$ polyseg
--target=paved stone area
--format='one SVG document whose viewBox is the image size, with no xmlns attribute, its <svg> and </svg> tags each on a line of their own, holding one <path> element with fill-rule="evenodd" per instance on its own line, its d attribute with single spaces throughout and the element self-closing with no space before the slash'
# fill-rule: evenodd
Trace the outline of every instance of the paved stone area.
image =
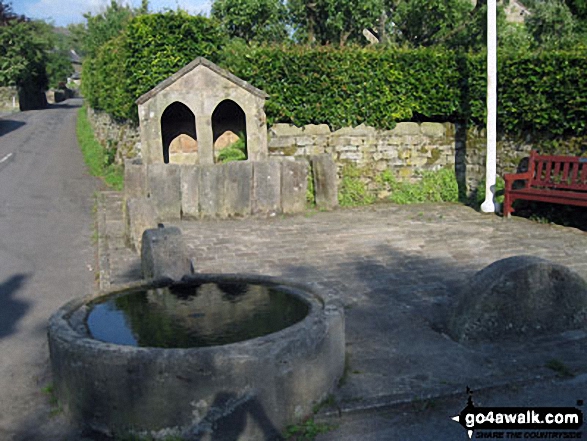
<svg viewBox="0 0 587 441">
<path fill-rule="evenodd" d="M 321 411 L 323 416 L 369 409 L 462 393 L 466 386 L 476 389 L 553 378 L 557 373 L 545 367 L 549 360 L 557 360 L 576 374 L 587 372 L 587 338 L 584 332 L 570 332 L 521 344 L 492 344 L 469 346 L 457 344 L 444 333 L 444 326 L 461 288 L 474 273 L 498 259 L 524 254 L 542 257 L 570 267 L 587 279 L 587 233 L 569 228 L 545 225 L 517 218 L 506 221 L 497 216 L 480 214 L 463 205 L 441 204 L 401 206 L 384 204 L 367 207 L 326 212 L 310 212 L 304 215 L 217 221 L 180 222 L 173 224 L 182 230 L 196 270 L 201 273 L 251 273 L 278 276 L 319 287 L 326 296 L 339 298 L 345 306 L 348 370 L 334 396 L 337 405 Z M 116 215 L 119 195 L 110 194 L 103 210 L 110 211 L 108 234 L 119 238 L 110 252 L 111 283 L 126 283 L 140 276 L 138 257 L 122 247 L 120 238 L 122 222 Z"/>
</svg>

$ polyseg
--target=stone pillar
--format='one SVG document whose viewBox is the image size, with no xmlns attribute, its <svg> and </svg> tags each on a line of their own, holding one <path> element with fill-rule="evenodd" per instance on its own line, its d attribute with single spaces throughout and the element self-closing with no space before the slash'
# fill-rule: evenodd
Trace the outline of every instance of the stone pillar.
<svg viewBox="0 0 587 441">
<path fill-rule="evenodd" d="M 198 139 L 198 146 L 199 164 L 205 165 L 214 164 L 213 139 L 213 134 L 211 114 L 198 114 L 196 117 L 196 131 Z"/>
</svg>

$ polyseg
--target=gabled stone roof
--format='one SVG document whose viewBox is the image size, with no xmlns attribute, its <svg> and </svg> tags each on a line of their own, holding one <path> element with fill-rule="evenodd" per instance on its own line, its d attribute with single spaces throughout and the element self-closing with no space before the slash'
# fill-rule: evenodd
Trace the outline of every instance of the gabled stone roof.
<svg viewBox="0 0 587 441">
<path fill-rule="evenodd" d="M 211 70 L 215 73 L 239 86 L 252 94 L 265 99 L 269 98 L 268 94 L 261 90 L 256 88 L 247 82 L 239 78 L 206 59 L 202 57 L 198 57 L 190 63 L 171 76 L 161 82 L 148 92 L 144 94 L 136 100 L 136 104 L 143 104 L 160 92 L 200 65 L 204 66 Z"/>
</svg>

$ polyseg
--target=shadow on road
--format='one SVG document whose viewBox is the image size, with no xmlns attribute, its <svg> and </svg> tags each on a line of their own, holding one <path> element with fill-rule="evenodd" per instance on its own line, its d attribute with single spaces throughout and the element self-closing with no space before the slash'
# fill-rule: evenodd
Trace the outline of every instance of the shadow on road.
<svg viewBox="0 0 587 441">
<path fill-rule="evenodd" d="M 46 109 L 67 109 L 72 108 L 70 109 L 82 107 L 81 106 L 81 100 L 79 99 L 74 99 L 77 101 L 68 100 L 64 102 L 60 103 L 53 104 L 49 104 Z"/>
<path fill-rule="evenodd" d="M 6 134 L 18 129 L 19 128 L 26 124 L 24 122 L 7 119 L 0 119 L 0 136 L 6 135 Z"/>
<path fill-rule="evenodd" d="M 17 274 L 4 281 L 0 286 L 0 339 L 8 336 L 12 334 L 18 321 L 21 319 L 30 307 L 29 303 L 21 300 L 14 299 L 15 294 L 23 287 L 26 280 L 29 276 L 24 274 Z"/>
</svg>

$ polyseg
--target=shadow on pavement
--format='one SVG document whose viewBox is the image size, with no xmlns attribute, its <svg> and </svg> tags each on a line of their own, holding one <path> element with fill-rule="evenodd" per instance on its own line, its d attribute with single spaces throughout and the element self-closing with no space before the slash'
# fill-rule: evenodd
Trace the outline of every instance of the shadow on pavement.
<svg viewBox="0 0 587 441">
<path fill-rule="evenodd" d="M 22 126 L 26 124 L 24 122 L 7 119 L 1 119 L 0 117 L 0 136 L 6 135 L 7 134 L 22 127 Z"/>
<path fill-rule="evenodd" d="M 29 303 L 21 300 L 14 299 L 15 294 L 22 288 L 26 280 L 30 276 L 23 274 L 18 274 L 12 276 L 4 282 L 0 284 L 0 339 L 8 336 L 13 333 L 18 322 L 25 314 L 30 307 Z"/>
</svg>

